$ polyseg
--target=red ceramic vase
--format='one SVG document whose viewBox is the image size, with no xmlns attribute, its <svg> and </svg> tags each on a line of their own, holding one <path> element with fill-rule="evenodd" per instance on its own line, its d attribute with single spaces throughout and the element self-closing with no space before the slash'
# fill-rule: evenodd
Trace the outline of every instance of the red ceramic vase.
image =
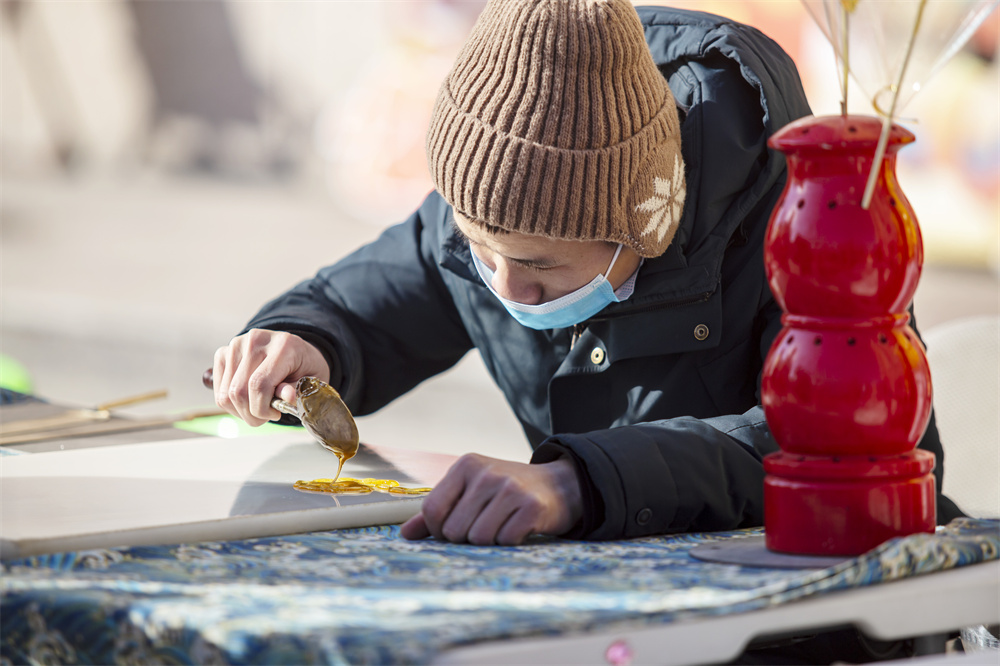
<svg viewBox="0 0 1000 666">
<path fill-rule="evenodd" d="M 781 200 L 772 215 L 766 239 L 766 267 L 771 288 L 780 306 L 787 312 L 827 318 L 840 317 L 855 319 L 904 312 L 914 296 L 923 262 L 922 241 L 913 210 L 901 190 L 895 176 L 896 151 L 914 140 L 913 133 L 894 125 L 875 192 L 867 211 L 860 206 L 882 124 L 876 118 L 849 116 L 806 118 L 785 127 L 771 138 L 769 145 L 787 154 L 788 180 Z"/>
<path fill-rule="evenodd" d="M 907 312 L 922 269 L 922 242 L 916 218 L 895 177 L 895 156 L 899 148 L 914 139 L 905 129 L 893 127 L 870 207 L 864 210 L 861 202 L 882 124 L 871 117 L 839 116 L 801 119 L 773 135 L 769 144 L 787 155 L 789 181 L 772 215 L 765 243 L 765 265 L 771 289 L 785 313 L 781 330 L 764 364 L 761 398 L 769 426 L 782 451 L 765 459 L 765 522 L 767 546 L 773 550 L 799 554 L 859 554 L 891 537 L 934 529 L 934 455 L 915 449 L 927 426 L 931 409 L 931 380 L 924 349 L 910 326 Z"/>
<path fill-rule="evenodd" d="M 892 455 L 911 451 L 919 443 L 929 419 L 931 408 L 931 390 L 929 368 L 921 344 L 909 324 L 907 314 L 869 320 L 852 325 L 840 319 L 786 315 L 783 319 L 785 326 L 772 347 L 765 364 L 762 385 L 763 402 L 772 433 L 784 451 L 809 455 Z"/>
</svg>

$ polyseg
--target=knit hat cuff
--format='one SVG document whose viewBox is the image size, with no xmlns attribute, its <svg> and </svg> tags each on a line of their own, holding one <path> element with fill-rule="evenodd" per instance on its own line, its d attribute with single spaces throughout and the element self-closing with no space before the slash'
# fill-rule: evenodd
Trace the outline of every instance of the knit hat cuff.
<svg viewBox="0 0 1000 666">
<path fill-rule="evenodd" d="M 614 145 L 593 149 L 569 149 L 550 146 L 498 130 L 457 106 L 447 80 L 439 92 L 427 138 L 430 172 L 439 192 L 459 213 L 473 221 L 519 233 L 565 239 L 602 240 L 625 244 L 644 257 L 660 256 L 673 238 L 682 212 L 685 192 L 684 167 L 680 155 L 680 133 L 677 113 L 671 93 L 663 79 L 664 103 L 654 117 L 633 135 Z"/>
</svg>

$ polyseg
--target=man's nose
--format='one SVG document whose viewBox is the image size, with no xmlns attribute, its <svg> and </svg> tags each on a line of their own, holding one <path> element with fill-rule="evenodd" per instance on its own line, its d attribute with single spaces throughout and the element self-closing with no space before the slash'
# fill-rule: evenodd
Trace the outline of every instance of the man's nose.
<svg viewBox="0 0 1000 666">
<path fill-rule="evenodd" d="M 522 304 L 533 305 L 541 303 L 542 295 L 542 288 L 525 269 L 513 265 L 501 259 L 496 261 L 492 282 L 492 286 L 496 293 L 507 300 Z"/>
</svg>

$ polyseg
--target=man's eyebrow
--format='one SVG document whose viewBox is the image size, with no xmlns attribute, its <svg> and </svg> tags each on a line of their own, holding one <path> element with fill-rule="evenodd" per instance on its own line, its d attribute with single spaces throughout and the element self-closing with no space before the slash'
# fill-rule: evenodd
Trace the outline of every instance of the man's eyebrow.
<svg viewBox="0 0 1000 666">
<path fill-rule="evenodd" d="M 548 259 L 523 259 L 504 255 L 505 258 L 512 262 L 522 266 L 533 268 L 550 268 L 558 265 L 558 262 Z M 455 232 L 464 240 L 469 243 L 480 244 L 471 238 L 458 226 L 453 217 L 451 221 L 451 225 Z"/>
<path fill-rule="evenodd" d="M 531 268 L 550 268 L 556 266 L 558 262 L 546 259 L 522 259 L 511 257 L 505 257 L 510 261 L 519 265 Z"/>
</svg>

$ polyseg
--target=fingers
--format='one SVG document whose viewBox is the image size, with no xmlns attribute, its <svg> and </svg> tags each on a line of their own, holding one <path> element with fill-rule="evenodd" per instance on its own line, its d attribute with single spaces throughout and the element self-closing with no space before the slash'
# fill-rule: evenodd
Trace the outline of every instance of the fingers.
<svg viewBox="0 0 1000 666">
<path fill-rule="evenodd" d="M 246 340 L 240 345 L 230 345 L 232 359 L 227 359 L 227 365 L 231 363 L 232 369 L 226 393 L 229 402 L 244 421 L 249 425 L 256 427 L 269 420 L 260 410 L 259 406 L 262 401 L 270 401 L 271 395 L 264 398 L 256 394 L 267 384 L 258 377 L 251 385 L 251 378 L 255 373 L 261 361 L 265 357 L 266 351 L 258 345 L 256 340 Z"/>
<path fill-rule="evenodd" d="M 281 366 L 286 359 L 272 355 L 264 358 L 251 373 L 246 383 L 248 394 L 249 410 L 252 417 L 266 421 L 280 418 L 280 412 L 272 407 L 271 403 L 275 395 L 277 385 L 287 377 L 289 369 Z M 294 403 L 294 388 L 292 402 Z"/>
<path fill-rule="evenodd" d="M 275 396 L 289 403 L 294 403 L 296 396 L 295 384 L 291 383 L 280 383 L 275 390 Z"/>
<path fill-rule="evenodd" d="M 471 487 L 456 504 L 440 528 L 441 535 L 448 541 L 459 543 L 467 541 L 471 543 L 484 544 L 494 543 L 494 538 L 507 515 L 501 515 L 493 494 Z"/>
<path fill-rule="evenodd" d="M 285 332 L 254 329 L 232 340 L 230 344 L 217 350 L 213 363 L 214 389 L 217 405 L 254 427 L 281 416 L 270 404 L 277 393 L 288 402 L 295 402 L 295 390 L 292 383 L 303 376 L 312 375 L 327 381 L 329 372 L 325 359 L 317 349 L 297 336 Z"/>
<path fill-rule="evenodd" d="M 235 340 L 228 346 L 219 348 L 215 354 L 213 369 L 213 381 L 216 404 L 231 414 L 240 418 L 244 418 L 244 410 L 241 410 L 241 401 L 238 394 L 230 393 L 233 385 L 234 373 L 240 364 L 241 356 L 241 345 Z"/>
<path fill-rule="evenodd" d="M 409 540 L 419 540 L 431 536 L 431 533 L 427 526 L 422 513 L 418 513 L 410 519 L 401 525 L 400 531 L 402 536 Z"/>
<path fill-rule="evenodd" d="M 466 467 L 473 467 L 470 476 L 466 481 L 461 496 L 454 501 L 435 536 L 457 543 L 467 542 L 479 545 L 498 543 L 497 537 L 507 520 L 525 498 L 517 492 L 517 483 L 509 477 L 490 468 L 487 458 L 477 457 L 465 463 Z M 522 534 L 515 538 L 518 543 L 526 534 Z"/>
<path fill-rule="evenodd" d="M 475 475 L 476 459 L 480 456 L 468 455 L 460 458 L 449 470 L 444 477 L 423 501 L 421 512 L 424 518 L 425 524 L 430 534 L 439 539 L 448 540 L 453 540 L 445 535 L 443 528 L 453 509 L 462 498 L 467 480 Z M 451 533 L 456 537 L 462 536 L 456 532 Z M 455 539 L 457 543 L 465 539 Z"/>
<path fill-rule="evenodd" d="M 424 501 L 421 512 L 401 527 L 401 535 L 408 539 L 418 539 L 430 536 L 457 543 L 470 543 L 480 545 L 518 545 L 531 535 L 537 533 L 561 534 L 573 526 L 566 519 L 572 512 L 567 508 L 568 500 L 557 483 L 553 483 L 553 470 L 546 465 L 528 465 L 471 454 L 460 458 Z"/>
<path fill-rule="evenodd" d="M 533 517 L 528 515 L 530 513 L 498 496 L 489 503 L 483 512 L 478 515 L 465 537 L 468 542 L 477 545 L 519 545 L 529 536 L 534 533 Z"/>
</svg>

